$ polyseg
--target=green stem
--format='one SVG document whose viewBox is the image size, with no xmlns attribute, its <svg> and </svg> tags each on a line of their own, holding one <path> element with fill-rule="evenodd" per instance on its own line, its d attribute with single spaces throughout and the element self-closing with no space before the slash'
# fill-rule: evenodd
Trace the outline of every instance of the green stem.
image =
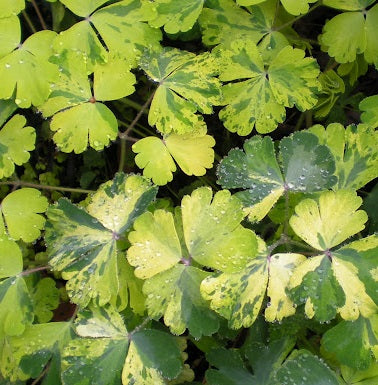
<svg viewBox="0 0 378 385">
<path fill-rule="evenodd" d="M 31 384 L 32 385 L 37 385 L 41 380 L 47 373 L 50 368 L 50 363 L 46 365 L 46 366 L 39 376 L 35 379 L 34 380 Z"/>
<path fill-rule="evenodd" d="M 308 12 L 305 14 L 300 15 L 285 23 L 277 27 L 272 26 L 272 31 L 279 31 L 291 25 L 303 17 L 307 15 L 311 12 L 323 4 L 320 2 L 310 8 Z"/>
<path fill-rule="evenodd" d="M 127 136 L 124 136 L 120 137 L 120 156 L 119 163 L 118 172 L 122 172 L 124 169 L 126 161 L 126 154 Z"/>
<path fill-rule="evenodd" d="M 301 130 L 300 129 L 303 123 L 305 117 L 305 113 L 303 112 L 302 112 L 299 117 L 295 127 L 294 130 L 295 131 Z"/>
<path fill-rule="evenodd" d="M 29 27 L 32 32 L 32 33 L 36 33 L 37 31 L 37 30 L 25 10 L 24 11 L 23 9 L 22 14 L 27 23 Z"/>
<path fill-rule="evenodd" d="M 0 185 L 11 185 L 17 187 L 21 186 L 22 187 L 30 187 L 38 189 L 47 190 L 57 191 L 74 192 L 78 193 L 89 194 L 94 192 L 93 190 L 89 190 L 76 188 L 63 187 L 59 186 L 54 186 L 38 184 L 28 182 L 20 181 L 2 181 L 4 182 L 0 182 Z"/>
<path fill-rule="evenodd" d="M 46 24 L 38 6 L 35 0 L 31 0 L 31 2 L 34 8 L 38 18 L 40 22 L 43 29 L 45 30 L 49 29 L 48 28 Z"/>
</svg>

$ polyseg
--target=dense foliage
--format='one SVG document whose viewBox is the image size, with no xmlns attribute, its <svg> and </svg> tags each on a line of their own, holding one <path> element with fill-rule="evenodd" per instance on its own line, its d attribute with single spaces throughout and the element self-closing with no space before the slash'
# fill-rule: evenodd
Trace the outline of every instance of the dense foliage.
<svg viewBox="0 0 378 385">
<path fill-rule="evenodd" d="M 367 0 L 0 0 L 0 192 L 1 196 L 0 243 L 0 383 L 20 385 L 155 385 L 164 384 L 263 385 L 378 384 L 378 247 L 377 226 L 378 124 L 378 2 Z"/>
</svg>

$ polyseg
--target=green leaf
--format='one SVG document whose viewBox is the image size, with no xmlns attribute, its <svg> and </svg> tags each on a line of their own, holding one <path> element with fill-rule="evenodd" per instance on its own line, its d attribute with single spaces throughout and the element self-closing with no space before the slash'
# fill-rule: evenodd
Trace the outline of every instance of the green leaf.
<svg viewBox="0 0 378 385">
<path fill-rule="evenodd" d="M 7 100 L 0 100 L 0 126 L 2 126 L 9 118 L 17 108 L 17 106 L 14 102 L 14 101 L 9 99 Z"/>
<path fill-rule="evenodd" d="M 151 384 L 162 385 L 166 384 L 166 379 L 173 379 L 179 375 L 183 367 L 181 357 L 181 353 L 179 347 L 174 338 L 170 335 L 157 330 L 146 330 L 135 332 L 131 337 L 130 345 L 122 374 L 122 380 L 123 384 L 136 384 L 147 385 Z"/>
<path fill-rule="evenodd" d="M 276 54 L 266 71 L 260 52 L 254 43 L 244 40 L 236 40 L 228 45 L 216 47 L 215 53 L 218 58 L 220 67 L 220 79 L 225 82 L 230 82 L 223 87 L 224 98 L 222 102 L 226 107 L 222 109 L 219 115 L 226 128 L 232 132 L 236 132 L 240 135 L 248 135 L 254 127 L 260 133 L 267 133 L 273 131 L 285 118 L 285 107 L 291 107 L 295 106 L 302 111 L 314 107 L 317 101 L 316 94 L 319 90 L 321 84 L 316 79 L 319 73 L 318 67 L 314 58 L 304 58 L 305 52 L 287 45 Z"/>
<path fill-rule="evenodd" d="M 356 321 L 342 321 L 325 333 L 322 338 L 322 346 L 326 351 L 330 353 L 342 364 L 358 370 L 363 370 L 368 369 L 373 362 L 372 348 L 378 344 L 378 317 L 375 313 L 371 318 L 367 319 L 360 316 Z"/>
<path fill-rule="evenodd" d="M 11 98 L 15 91 L 16 95 L 15 103 L 22 108 L 27 108 L 32 105 L 39 106 L 45 102 L 50 93 L 50 85 L 56 81 L 59 73 L 58 67 L 47 60 L 52 53 L 51 44 L 57 33 L 51 31 L 45 30 L 32 35 L 18 48 L 1 59 L 0 60 L 0 77 L 3 79 L 0 91 L 0 98 L 5 99 Z"/>
<path fill-rule="evenodd" d="M 66 288 L 73 302 L 86 306 L 92 297 L 98 299 L 101 306 L 118 296 L 119 285 L 116 241 L 131 227 L 136 217 L 145 210 L 154 198 L 156 193 L 156 188 L 152 187 L 146 180 L 138 176 L 127 176 L 123 174 L 117 174 L 114 180 L 103 184 L 100 188 L 91 198 L 86 211 L 74 205 L 66 199 L 60 199 L 56 205 L 49 208 L 45 239 L 48 248 L 49 262 L 53 269 L 62 272 L 62 276 L 68 281 Z"/>
<path fill-rule="evenodd" d="M 271 32 L 274 20 L 276 6 L 270 2 L 264 2 L 263 4 L 251 7 L 251 13 L 237 6 L 233 0 L 212 0 L 206 2 L 206 6 L 203 10 L 199 18 L 199 23 L 202 29 L 202 39 L 204 44 L 208 46 L 212 46 L 235 39 L 236 36 L 256 43 L 265 35 Z"/>
<path fill-rule="evenodd" d="M 366 124 L 373 129 L 374 129 L 378 127 L 378 95 L 374 95 L 363 99 L 360 103 L 359 106 L 360 110 L 363 111 L 361 115 L 361 121 Z"/>
<path fill-rule="evenodd" d="M 316 356 L 311 354 L 308 350 L 302 349 L 303 350 L 294 351 L 275 375 L 276 382 L 274 382 L 274 385 L 286 384 L 289 379 L 289 384 L 302 385 L 338 385 L 339 383 L 335 374 L 330 370 L 328 366 Z"/>
<path fill-rule="evenodd" d="M 375 1 L 373 0 L 323 0 L 323 4 L 327 6 L 342 10 L 348 11 L 352 11 L 361 10 L 368 7 L 370 5 Z"/>
<path fill-rule="evenodd" d="M 20 42 L 21 36 L 21 30 L 19 18 L 14 15 L 0 19 L 0 34 L 1 38 L 0 43 L 0 58 L 8 54 L 14 50 Z M 0 9 L 3 10 L 3 8 L 0 4 Z"/>
<path fill-rule="evenodd" d="M 295 313 L 295 309 L 292 302 L 287 296 L 285 290 L 287 286 L 291 275 L 295 267 L 305 260 L 304 256 L 297 254 L 276 254 L 270 257 L 266 255 L 266 252 L 261 252 L 259 257 L 246 264 L 245 268 L 239 272 L 231 273 L 222 273 L 215 276 L 206 278 L 201 285 L 201 292 L 206 300 L 211 300 L 210 307 L 229 321 L 229 327 L 234 329 L 251 326 L 256 319 L 261 309 L 265 293 L 270 297 L 270 301 L 265 311 L 265 318 L 269 321 L 280 320 Z"/>
<path fill-rule="evenodd" d="M 282 172 L 276 158 L 273 141 L 268 137 L 255 136 L 244 142 L 244 152 L 239 149 L 232 149 L 227 156 L 221 161 L 217 171 L 219 184 L 226 188 L 246 189 L 235 194 L 243 203 L 251 221 L 259 221 L 265 216 L 285 191 L 302 192 L 311 192 L 329 188 L 335 184 L 336 178 L 332 175 L 334 171 L 334 160 L 328 148 L 323 145 L 319 145 L 317 138 L 309 133 L 299 132 L 287 138 L 282 139 L 280 143 L 280 152 L 279 156 L 282 160 Z"/>
<path fill-rule="evenodd" d="M 164 26 L 165 33 L 173 34 L 190 30 L 193 26 L 200 14 L 205 0 L 182 0 L 178 2 L 174 0 L 158 0 L 153 2 L 153 3 L 148 0 L 142 0 L 142 4 L 145 4 L 147 9 L 153 9 L 155 13 L 155 17 L 148 22 L 152 27 L 157 28 Z"/>
<path fill-rule="evenodd" d="M 362 199 L 354 192 L 349 190 L 339 190 L 335 192 L 332 191 L 324 192 L 319 196 L 318 200 L 306 199 L 300 202 L 295 209 L 295 213 L 290 219 L 290 224 L 296 234 L 317 250 L 328 250 L 339 244 L 351 236 L 364 229 L 364 224 L 368 219 L 366 214 L 363 210 L 356 211 L 362 203 Z"/>
<path fill-rule="evenodd" d="M 48 322 L 52 319 L 53 315 L 52 310 L 55 310 L 58 306 L 60 302 L 60 293 L 56 285 L 55 281 L 51 278 L 47 277 L 40 280 L 37 284 L 33 289 L 31 296 L 33 304 L 35 316 L 39 323 L 44 323 Z"/>
<path fill-rule="evenodd" d="M 159 51 L 149 51 L 142 57 L 140 66 L 154 82 L 159 83 L 149 110 L 149 124 L 156 127 L 159 131 L 167 134 L 173 131 L 180 134 L 199 130 L 205 126 L 202 116 L 195 114 L 197 112 L 208 114 L 212 114 L 212 105 L 219 104 L 220 96 L 220 82 L 215 76 L 218 70 L 216 63 L 213 57 L 208 53 L 198 55 L 172 48 L 166 48 Z"/>
<path fill-rule="evenodd" d="M 8 337 L 5 341 L 2 351 L 1 360 L 1 369 L 3 376 L 13 381 L 18 379 L 25 380 L 38 377 L 49 360 L 59 347 L 61 347 L 70 336 L 71 322 L 53 322 L 43 324 L 31 325 L 27 327 L 23 335 L 15 337 Z"/>
<path fill-rule="evenodd" d="M 24 331 L 26 326 L 32 323 L 33 319 L 33 309 L 31 299 L 25 282 L 22 277 L 11 277 L 0 282 L 0 326 L 1 324 L 0 333 L 0 339 L 4 337 L 4 335 L 13 336 L 21 335 Z"/>
<path fill-rule="evenodd" d="M 127 58 L 134 67 L 136 64 L 136 58 L 142 54 L 146 47 L 159 47 L 159 41 L 161 38 L 161 31 L 153 28 L 143 22 L 151 17 L 146 17 L 146 13 L 141 7 L 140 0 L 129 0 L 119 1 L 114 4 L 96 9 L 108 1 L 96 0 L 80 4 L 73 0 L 65 0 L 64 2 L 72 11 L 80 16 L 85 17 L 85 20 L 75 24 L 67 30 L 60 33 L 55 43 L 55 48 L 60 51 L 66 49 L 75 51 L 80 50 L 88 59 L 88 69 L 92 70 L 95 65 L 106 61 L 107 54 L 107 50 L 111 53 L 116 53 Z M 100 39 L 105 43 L 106 49 L 100 41 Z"/>
<path fill-rule="evenodd" d="M 45 223 L 45 218 L 39 213 L 44 213 L 48 206 L 48 202 L 46 197 L 42 196 L 38 190 L 31 188 L 22 188 L 7 195 L 3 200 L 1 204 L 1 211 L 5 221 L 8 233 L 15 241 L 21 239 L 26 242 L 31 242 L 35 240 L 40 236 L 40 232 L 43 228 Z"/>
<path fill-rule="evenodd" d="M 25 163 L 29 160 L 30 155 L 28 151 L 34 150 L 35 146 L 35 138 L 36 136 L 34 128 L 29 126 L 25 127 L 26 119 L 20 115 L 14 115 L 3 127 L 0 132 L 0 178 L 8 177 L 12 175 L 15 169 L 15 165 L 19 166 Z"/>
<path fill-rule="evenodd" d="M 22 253 L 19 247 L 16 242 L 10 239 L 6 235 L 2 235 L 0 238 L 0 279 L 2 278 L 14 276 L 22 272 L 23 268 L 23 262 Z"/>
<path fill-rule="evenodd" d="M 13 0 L 10 2 L 7 0 L 0 0 L 0 10 L 1 8 L 0 17 L 2 18 L 7 17 L 11 15 L 15 15 L 25 8 L 25 1 L 23 0 Z"/>
<path fill-rule="evenodd" d="M 367 11 L 363 9 L 361 11 L 340 13 L 325 23 L 323 34 L 318 36 L 323 50 L 340 63 L 354 62 L 357 54 L 363 53 L 366 61 L 370 64 L 374 64 L 378 68 L 378 47 L 375 35 L 375 27 L 378 21 L 378 4 Z"/>
<path fill-rule="evenodd" d="M 378 158 L 378 150 L 374 144 L 378 139 L 378 133 L 364 125 L 355 126 L 351 125 L 345 128 L 340 124 L 334 123 L 329 125 L 326 129 L 320 125 L 315 125 L 308 130 L 317 136 L 321 144 L 326 145 L 331 151 L 334 157 L 336 169 L 335 174 L 338 178 L 338 182 L 332 189 L 359 189 L 372 180 L 377 176 Z"/>
</svg>

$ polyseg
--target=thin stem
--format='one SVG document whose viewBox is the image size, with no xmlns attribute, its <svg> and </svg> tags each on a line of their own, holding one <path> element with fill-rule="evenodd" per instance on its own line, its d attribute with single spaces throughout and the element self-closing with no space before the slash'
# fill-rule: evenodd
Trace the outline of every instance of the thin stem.
<svg viewBox="0 0 378 385">
<path fill-rule="evenodd" d="M 124 169 L 126 161 L 126 152 L 127 138 L 126 136 L 122 136 L 121 138 L 120 136 L 120 158 L 119 163 L 118 172 L 122 172 Z"/>
<path fill-rule="evenodd" d="M 275 31 L 279 31 L 291 25 L 303 17 L 307 15 L 311 12 L 317 8 L 322 5 L 320 2 L 310 8 L 309 11 L 305 14 L 300 15 L 285 23 L 277 27 L 272 27 L 272 30 Z"/>
<path fill-rule="evenodd" d="M 268 247 L 268 254 L 267 252 L 268 258 L 272 255 L 273 250 L 274 250 L 279 246 L 288 242 L 289 238 L 284 234 L 282 234 L 280 238 L 274 243 Z"/>
<path fill-rule="evenodd" d="M 121 132 L 118 134 L 121 139 L 122 139 L 123 136 L 127 137 L 134 127 L 141 117 L 144 112 L 148 107 L 152 101 L 153 97 L 154 97 L 155 91 L 153 91 L 148 99 L 144 104 L 134 119 L 130 124 L 126 130 L 127 131 Z"/>
<path fill-rule="evenodd" d="M 37 31 L 37 30 L 25 10 L 24 11 L 23 9 L 22 14 L 27 23 L 29 27 L 32 32 L 32 33 L 36 33 Z"/>
<path fill-rule="evenodd" d="M 48 364 L 41 373 L 31 384 L 32 385 L 37 385 L 40 381 L 46 374 L 47 372 L 50 368 L 50 364 Z"/>
<path fill-rule="evenodd" d="M 312 115 L 312 111 L 311 110 L 307 110 L 305 113 L 306 123 L 306 128 L 312 127 L 313 123 Z"/>
<path fill-rule="evenodd" d="M 294 129 L 294 131 L 296 131 L 300 130 L 301 127 L 303 123 L 305 117 L 305 113 L 303 112 L 302 112 L 299 117 L 297 121 L 296 125 Z"/>
<path fill-rule="evenodd" d="M 50 267 L 48 266 L 41 266 L 32 269 L 26 270 L 20 273 L 20 276 L 24 276 L 32 274 L 36 272 L 42 271 L 50 269 Z"/>
<path fill-rule="evenodd" d="M 64 187 L 58 186 L 54 186 L 38 184 L 28 182 L 20 181 L 1 181 L 0 185 L 12 185 L 17 187 L 21 186 L 26 187 L 30 187 L 38 189 L 46 190 L 59 191 L 74 192 L 78 193 L 89 194 L 94 192 L 94 190 L 90 190 L 75 188 Z"/>
<path fill-rule="evenodd" d="M 38 18 L 40 22 L 43 29 L 45 30 L 49 29 L 48 28 L 46 24 L 38 6 L 35 0 L 31 0 L 31 2 L 34 8 Z"/>
</svg>

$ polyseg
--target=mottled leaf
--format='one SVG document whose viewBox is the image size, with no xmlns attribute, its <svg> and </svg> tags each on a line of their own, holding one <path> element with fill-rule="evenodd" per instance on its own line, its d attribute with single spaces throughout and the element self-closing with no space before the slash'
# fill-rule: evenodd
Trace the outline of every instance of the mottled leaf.
<svg viewBox="0 0 378 385">
<path fill-rule="evenodd" d="M 21 336 L 7 338 L 4 344 L 1 357 L 1 369 L 3 376 L 13 381 L 18 379 L 25 380 L 38 377 L 54 353 L 62 347 L 70 337 L 71 329 L 71 322 L 51 322 L 53 323 L 38 324 L 28 326 L 25 331 Z"/>
<path fill-rule="evenodd" d="M 154 95 L 149 112 L 149 125 L 155 125 L 160 132 L 167 134 L 173 131 L 180 134 L 196 131 L 204 127 L 203 117 L 195 113 L 198 112 L 208 114 L 212 113 L 212 105 L 219 104 L 220 96 L 220 82 L 216 77 L 218 69 L 214 58 L 208 53 L 198 55 L 172 48 L 166 48 L 159 51 L 149 51 L 142 57 L 140 66 L 154 82 L 158 81 L 159 85 Z"/>
<path fill-rule="evenodd" d="M 28 161 L 30 156 L 29 152 L 35 149 L 35 139 L 36 135 L 33 127 L 27 126 L 25 128 L 26 119 L 20 115 L 14 115 L 3 127 L 0 132 L 0 178 L 9 177 L 15 172 L 15 165 L 20 166 Z"/>
<path fill-rule="evenodd" d="M 276 254 L 272 256 L 267 256 L 266 252 L 260 254 L 260 256 L 246 264 L 245 268 L 239 272 L 233 273 L 222 273 L 213 277 L 209 277 L 204 280 L 201 285 L 201 292 L 206 300 L 210 300 L 210 307 L 228 320 L 231 328 L 237 329 L 241 327 L 249 327 L 256 319 L 261 309 L 265 294 L 269 295 L 270 301 L 265 311 L 265 318 L 269 321 L 280 320 L 295 313 L 295 309 L 292 302 L 287 296 L 285 290 L 287 286 L 291 275 L 295 267 L 305 260 L 304 256 L 297 254 Z"/>
<path fill-rule="evenodd" d="M 339 190 L 335 192 L 331 191 L 322 193 L 317 200 L 311 199 L 305 199 L 298 204 L 295 209 L 295 213 L 290 219 L 290 225 L 296 233 L 300 237 L 313 247 L 319 250 L 327 250 L 336 246 L 351 236 L 362 230 L 368 218 L 365 212 L 361 210 L 357 210 L 363 201 L 355 192 L 348 190 Z"/>
<path fill-rule="evenodd" d="M 318 0 L 281 0 L 282 5 L 283 5 L 287 12 L 293 15 L 297 15 L 307 13 L 309 9 L 309 3 L 313 3 L 317 1 Z M 254 5 L 265 1 L 267 0 L 237 0 L 237 3 L 241 5 L 241 6 L 245 6 Z"/>
<path fill-rule="evenodd" d="M 58 79 L 58 67 L 47 60 L 52 53 L 51 44 L 57 33 L 46 30 L 35 33 L 31 36 L 22 44 L 17 49 L 0 59 L 0 77 L 2 80 L 2 86 L 0 90 L 0 98 L 5 99 L 10 99 L 15 92 L 15 101 L 18 106 L 22 108 L 27 108 L 32 105 L 39 106 L 44 103 L 50 93 L 50 85 Z"/>
<path fill-rule="evenodd" d="M 43 228 L 45 223 L 45 218 L 40 214 L 45 212 L 48 206 L 47 198 L 41 195 L 40 191 L 32 188 L 22 188 L 22 189 L 14 191 L 6 196 L 1 203 L 1 210 L 7 229 L 8 234 L 15 240 L 21 239 L 26 242 L 32 242 L 40 236 L 40 232 Z"/>
<path fill-rule="evenodd" d="M 156 188 L 152 187 L 146 180 L 138 176 L 127 176 L 123 174 L 117 174 L 113 181 L 106 182 L 91 198 L 86 211 L 74 205 L 67 200 L 62 199 L 48 210 L 48 220 L 45 239 L 48 247 L 49 262 L 54 270 L 62 271 L 62 276 L 68 281 L 66 287 L 71 299 L 76 303 L 85 305 L 93 298 L 98 298 L 100 305 L 104 304 L 117 297 L 119 287 L 118 276 L 118 269 L 116 241 L 131 227 L 136 217 L 145 210 L 154 198 L 156 193 Z"/>
<path fill-rule="evenodd" d="M 268 69 L 265 69 L 261 55 L 256 45 L 248 40 L 236 40 L 228 45 L 218 46 L 214 51 L 219 61 L 220 69 L 220 79 L 225 82 L 230 82 L 223 87 L 224 97 L 221 104 L 227 106 L 221 110 L 219 115 L 226 128 L 232 132 L 236 132 L 240 135 L 248 135 L 254 127 L 261 133 L 267 133 L 273 131 L 285 118 L 285 107 L 296 107 L 302 111 L 315 107 L 317 101 L 316 94 L 321 86 L 316 78 L 319 74 L 318 66 L 313 58 L 304 58 L 305 52 L 290 46 L 283 47 L 272 60 Z"/>
<path fill-rule="evenodd" d="M 193 26 L 201 12 L 205 0 L 182 0 L 178 2 L 174 0 L 159 0 L 152 2 L 148 0 L 141 1 L 148 8 L 153 8 L 155 15 L 155 17 L 148 21 L 152 27 L 157 28 L 164 26 L 164 31 L 172 35 L 181 31 L 184 32 L 190 30 Z"/>
<path fill-rule="evenodd" d="M 244 189 L 235 194 L 243 203 L 251 221 L 259 221 L 266 215 L 285 191 L 302 192 L 311 192 L 329 188 L 335 184 L 337 178 L 333 176 L 334 168 L 334 161 L 332 155 L 327 147 L 319 144 L 316 136 L 303 132 L 299 132 L 287 138 L 282 139 L 280 143 L 280 157 L 282 161 L 282 172 L 277 160 L 272 139 L 268 137 L 255 136 L 244 142 L 244 152 L 239 149 L 232 149 L 227 157 L 222 160 L 217 171 L 219 182 L 222 187 Z"/>
<path fill-rule="evenodd" d="M 329 125 L 326 129 L 320 125 L 315 125 L 308 130 L 317 136 L 321 144 L 326 145 L 331 151 L 334 157 L 336 169 L 335 174 L 338 178 L 338 182 L 332 189 L 352 189 L 357 190 L 372 180 L 377 177 L 378 159 L 378 150 L 375 144 L 378 140 L 378 133 L 364 125 L 355 126 L 351 125 L 345 128 L 340 124 L 334 123 Z"/>
<path fill-rule="evenodd" d="M 325 333 L 322 338 L 322 346 L 326 351 L 330 353 L 342 364 L 360 370 L 366 369 L 375 361 L 372 352 L 372 348 L 378 344 L 378 317 L 376 313 L 371 318 L 367 319 L 360 316 L 356 321 L 342 321 Z"/>
<path fill-rule="evenodd" d="M 61 0 L 61 4 L 62 3 L 74 13 L 78 15 L 78 16 L 85 17 L 89 16 L 89 15 L 102 5 L 108 1 L 106 0 L 92 0 L 82 1 L 78 3 L 76 0 Z"/>
<path fill-rule="evenodd" d="M 361 10 L 368 7 L 371 4 L 376 0 L 323 0 L 324 5 L 334 8 L 342 10 L 351 11 Z"/>
<path fill-rule="evenodd" d="M 53 315 L 53 311 L 57 308 L 60 302 L 60 295 L 59 290 L 56 286 L 56 282 L 51 278 L 47 277 L 40 280 L 34 288 L 31 294 L 35 316 L 39 323 L 44 323 L 48 322 L 52 319 Z"/>
</svg>

